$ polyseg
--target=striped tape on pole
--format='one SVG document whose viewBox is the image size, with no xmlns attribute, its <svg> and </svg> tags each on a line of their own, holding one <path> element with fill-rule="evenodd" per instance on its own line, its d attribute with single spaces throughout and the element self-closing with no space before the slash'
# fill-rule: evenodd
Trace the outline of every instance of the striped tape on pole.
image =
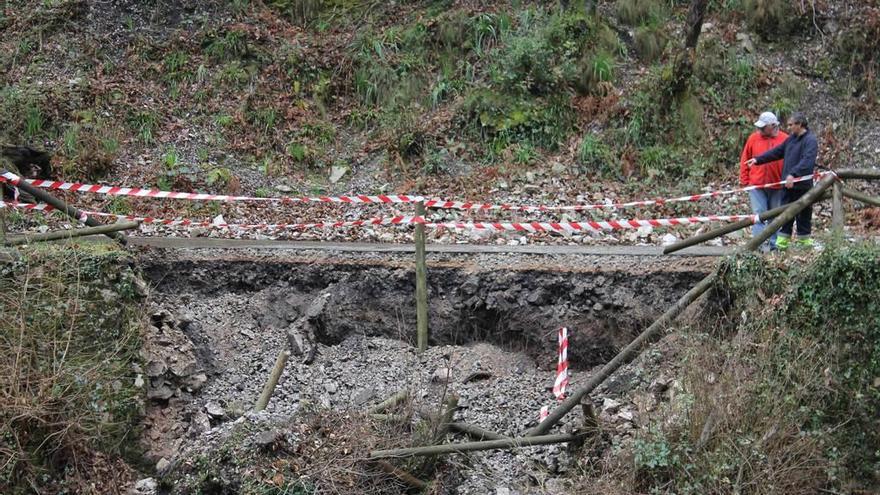
<svg viewBox="0 0 880 495">
<path fill-rule="evenodd" d="M 565 391 L 569 381 L 568 370 L 568 360 L 567 356 L 568 340 L 568 331 L 567 327 L 561 327 L 558 331 L 558 353 L 557 374 L 553 389 L 553 392 L 559 402 L 565 399 Z"/>
<path fill-rule="evenodd" d="M 565 398 L 565 394 L 566 388 L 569 382 L 567 348 L 568 350 L 568 331 L 567 327 L 560 327 L 557 332 L 558 347 L 556 376 L 552 390 L 557 402 L 562 402 Z M 539 413 L 539 422 L 542 422 L 549 414 L 549 406 L 542 406 Z"/>
</svg>

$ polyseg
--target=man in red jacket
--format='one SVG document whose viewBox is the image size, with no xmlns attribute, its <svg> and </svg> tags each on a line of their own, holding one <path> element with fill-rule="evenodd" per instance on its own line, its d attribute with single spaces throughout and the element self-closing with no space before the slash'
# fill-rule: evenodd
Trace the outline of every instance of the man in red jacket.
<svg viewBox="0 0 880 495">
<path fill-rule="evenodd" d="M 779 121 L 773 112 L 763 112 L 754 126 L 758 129 L 750 135 L 741 154 L 740 171 L 740 186 L 761 186 L 768 184 L 780 182 L 783 165 L 783 160 L 779 160 L 759 166 L 748 166 L 748 161 L 781 144 L 787 139 L 788 135 L 779 130 Z M 781 205 L 783 198 L 783 192 L 781 184 L 769 187 L 756 189 L 749 191 L 752 210 L 756 215 L 777 207 Z M 752 229 L 753 235 L 760 234 L 768 222 L 757 222 Z M 767 241 L 765 249 L 775 249 L 776 233 Z"/>
</svg>

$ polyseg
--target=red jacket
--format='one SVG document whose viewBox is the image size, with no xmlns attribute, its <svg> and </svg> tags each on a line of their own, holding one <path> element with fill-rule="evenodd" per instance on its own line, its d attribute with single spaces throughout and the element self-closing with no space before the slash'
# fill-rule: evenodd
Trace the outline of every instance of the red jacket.
<svg viewBox="0 0 880 495">
<path fill-rule="evenodd" d="M 758 185 L 780 182 L 783 165 L 783 159 L 756 166 L 748 167 L 744 163 L 750 159 L 758 156 L 784 142 L 788 136 L 785 132 L 781 131 L 774 137 L 765 137 L 759 131 L 755 131 L 748 138 L 741 155 L 740 170 L 740 182 L 741 186 Z M 774 186 L 773 189 L 777 189 L 782 186 Z"/>
</svg>

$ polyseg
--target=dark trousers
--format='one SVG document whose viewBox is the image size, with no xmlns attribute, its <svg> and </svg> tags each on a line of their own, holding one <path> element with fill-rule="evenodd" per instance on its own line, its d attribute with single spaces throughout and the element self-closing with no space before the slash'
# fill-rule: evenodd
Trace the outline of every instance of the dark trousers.
<svg viewBox="0 0 880 495">
<path fill-rule="evenodd" d="M 797 226 L 796 228 L 797 236 L 805 238 L 811 236 L 812 205 L 809 205 L 799 212 L 794 219 L 783 225 L 779 231 L 780 235 L 787 237 L 791 237 L 793 227 L 796 221 Z M 792 188 L 790 189 L 784 189 L 783 203 L 781 204 L 786 205 L 795 202 L 808 192 L 811 188 L 798 189 Z"/>
</svg>

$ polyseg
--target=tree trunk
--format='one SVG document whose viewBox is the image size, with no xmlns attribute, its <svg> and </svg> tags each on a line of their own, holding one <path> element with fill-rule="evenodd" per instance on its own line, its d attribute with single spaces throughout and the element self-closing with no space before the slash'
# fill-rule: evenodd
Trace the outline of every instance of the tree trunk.
<svg viewBox="0 0 880 495">
<path fill-rule="evenodd" d="M 696 49 L 708 3 L 708 0 L 692 0 L 686 20 L 686 35 L 684 49 L 675 57 L 673 72 L 666 91 L 666 108 L 674 100 L 678 99 L 686 93 L 692 76 Z"/>
</svg>

